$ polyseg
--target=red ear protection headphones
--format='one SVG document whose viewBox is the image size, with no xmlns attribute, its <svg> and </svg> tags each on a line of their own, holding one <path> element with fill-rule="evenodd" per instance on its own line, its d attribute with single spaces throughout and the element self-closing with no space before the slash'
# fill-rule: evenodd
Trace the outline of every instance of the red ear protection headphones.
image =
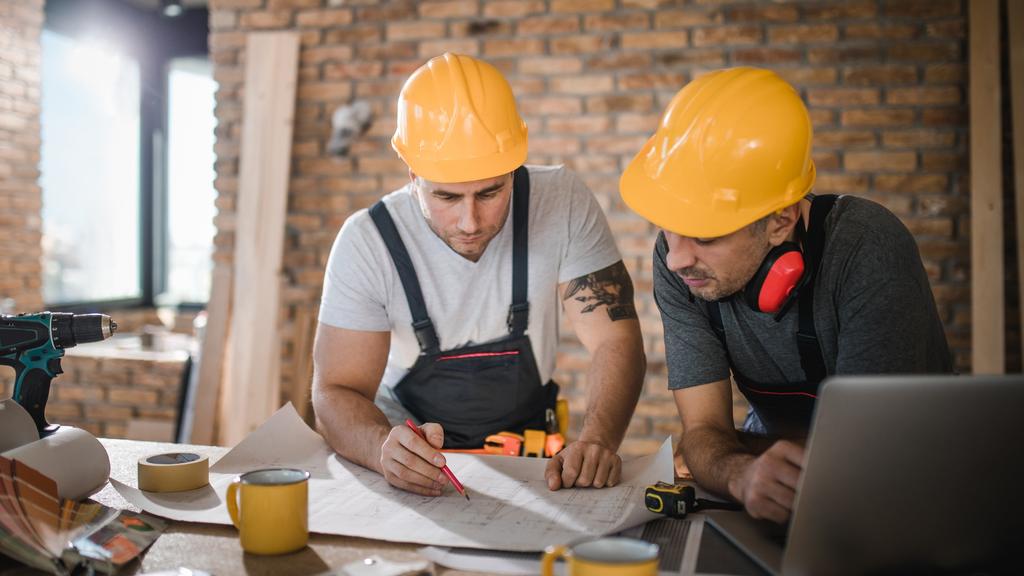
<svg viewBox="0 0 1024 576">
<path fill-rule="evenodd" d="M 755 274 L 745 287 L 744 297 L 748 305 L 755 311 L 775 314 L 784 312 L 795 296 L 805 269 L 803 256 L 798 244 L 794 242 L 785 242 L 770 250 Z"/>
</svg>

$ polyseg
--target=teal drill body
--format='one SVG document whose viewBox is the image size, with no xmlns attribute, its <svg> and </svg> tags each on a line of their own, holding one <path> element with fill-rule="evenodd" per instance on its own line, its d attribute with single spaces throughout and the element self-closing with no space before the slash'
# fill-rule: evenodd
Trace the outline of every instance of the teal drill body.
<svg viewBox="0 0 1024 576">
<path fill-rule="evenodd" d="M 42 437 L 54 432 L 58 427 L 47 424 L 44 414 L 51 381 L 62 372 L 60 359 L 65 355 L 65 349 L 81 343 L 100 341 L 110 336 L 116 331 L 117 325 L 107 315 L 41 312 L 14 316 L 0 315 L 0 364 L 11 366 L 16 371 L 12 398 L 27 410 L 33 419 Z"/>
</svg>

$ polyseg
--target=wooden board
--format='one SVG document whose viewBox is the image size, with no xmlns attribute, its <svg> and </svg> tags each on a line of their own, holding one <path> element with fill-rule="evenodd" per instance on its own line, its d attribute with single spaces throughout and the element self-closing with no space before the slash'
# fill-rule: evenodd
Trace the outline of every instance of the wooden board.
<svg viewBox="0 0 1024 576">
<path fill-rule="evenodd" d="M 292 32 L 258 32 L 247 35 L 237 227 L 235 241 L 235 269 L 227 364 L 220 411 L 219 442 L 228 445 L 237 444 L 280 406 L 280 339 L 279 332 L 281 269 L 291 156 L 291 149 L 300 34 Z"/>
<path fill-rule="evenodd" d="M 308 423 L 312 423 L 310 399 L 313 366 L 312 361 L 313 344 L 317 322 L 318 310 L 318 304 L 308 305 L 299 304 L 296 309 L 293 331 L 293 372 L 292 387 L 289 393 L 289 398 L 301 417 Z"/>
<path fill-rule="evenodd" d="M 1015 207 L 1017 250 L 1017 280 L 1019 293 L 1018 306 L 1020 310 L 1020 333 L 1021 357 L 1024 362 L 1024 3 L 1019 0 L 1010 0 L 1007 4 L 1007 10 L 1011 106 L 1013 141 L 1013 168 L 1015 187 Z"/>
<path fill-rule="evenodd" d="M 212 273 L 211 292 L 206 309 L 207 319 L 203 334 L 197 368 L 194 371 L 199 377 L 191 379 L 184 408 L 181 437 L 182 441 L 199 444 L 214 444 L 216 437 L 215 422 L 225 361 L 225 352 L 230 314 L 232 274 L 230 268 L 223 264 L 216 264 Z"/>
<path fill-rule="evenodd" d="M 972 334 L 972 367 L 975 374 L 999 374 L 1005 372 L 1005 320 L 1003 246 L 1001 135 L 1000 101 L 999 0 L 975 0 L 969 3 L 969 64 L 971 215 Z"/>
</svg>

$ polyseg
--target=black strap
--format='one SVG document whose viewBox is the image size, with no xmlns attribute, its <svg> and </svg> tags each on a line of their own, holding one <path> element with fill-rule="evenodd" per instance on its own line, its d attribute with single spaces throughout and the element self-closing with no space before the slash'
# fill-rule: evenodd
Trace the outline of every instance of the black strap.
<svg viewBox="0 0 1024 576">
<path fill-rule="evenodd" d="M 800 284 L 798 298 L 798 321 L 797 342 L 802 367 L 808 382 L 821 382 L 826 376 L 825 364 L 814 326 L 813 310 L 815 278 L 819 269 L 825 246 L 825 220 L 838 199 L 838 195 L 822 195 L 814 198 L 811 207 L 806 239 L 803 246 L 805 267 L 805 272 Z"/>
<path fill-rule="evenodd" d="M 414 331 L 422 353 L 431 354 L 440 352 L 439 340 L 434 326 L 428 315 L 424 299 L 412 261 L 390 214 L 383 202 L 379 201 L 369 209 L 369 213 L 384 241 L 398 272 L 410 309 Z M 512 300 L 507 321 L 512 336 L 519 336 L 525 333 L 529 319 L 528 284 L 528 229 L 530 184 L 528 170 L 522 165 L 513 174 L 513 277 Z"/>
<path fill-rule="evenodd" d="M 391 216 L 383 201 L 378 201 L 369 209 L 369 213 L 384 241 L 398 272 L 409 306 L 413 322 L 413 328 L 422 352 L 428 354 L 439 352 L 439 339 L 427 312 L 423 296 L 413 264 Z"/>
<path fill-rule="evenodd" d="M 820 383 L 827 375 L 824 361 L 814 325 L 813 307 L 814 295 L 814 282 L 825 247 L 825 220 L 838 199 L 838 195 L 821 195 L 813 197 L 806 235 L 803 244 L 803 254 L 805 266 L 805 272 L 796 289 L 798 305 L 798 330 L 796 336 L 801 365 L 808 383 Z M 719 301 L 711 301 L 707 307 L 711 326 L 728 354 L 723 321 Z"/>
<path fill-rule="evenodd" d="M 529 174 L 525 166 L 521 166 L 513 174 L 513 275 L 512 301 L 507 321 L 510 332 L 513 336 L 519 336 L 525 333 L 529 320 L 528 283 L 528 226 L 530 187 Z"/>
</svg>

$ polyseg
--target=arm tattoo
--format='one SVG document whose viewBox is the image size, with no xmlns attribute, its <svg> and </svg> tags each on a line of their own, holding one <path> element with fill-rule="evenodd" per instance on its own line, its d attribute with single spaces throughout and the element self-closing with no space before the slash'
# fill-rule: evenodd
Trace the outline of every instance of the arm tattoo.
<svg viewBox="0 0 1024 576">
<path fill-rule="evenodd" d="M 606 306 L 608 315 L 612 321 L 637 318 L 634 302 L 634 288 L 630 277 L 621 259 L 614 264 L 595 272 L 582 276 L 570 281 L 563 300 L 573 299 L 585 304 L 580 313 L 589 313 L 602 306 Z"/>
</svg>

